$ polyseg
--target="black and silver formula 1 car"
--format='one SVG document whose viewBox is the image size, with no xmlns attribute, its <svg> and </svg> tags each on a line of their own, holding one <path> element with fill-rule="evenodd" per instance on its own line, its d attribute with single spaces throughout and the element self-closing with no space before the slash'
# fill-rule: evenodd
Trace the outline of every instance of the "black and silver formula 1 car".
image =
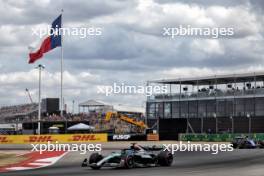
<svg viewBox="0 0 264 176">
<path fill-rule="evenodd" d="M 114 152 L 112 153 L 107 156 L 103 156 L 99 153 L 95 153 L 91 154 L 89 159 L 85 158 L 82 164 L 82 167 L 90 167 L 93 169 L 99 169 L 102 167 L 107 167 L 124 168 L 131 169 L 129 168 L 141 167 L 162 166 L 169 166 L 171 165 L 173 161 L 173 154 L 167 151 L 163 151 L 163 147 L 149 146 L 142 146 L 135 143 L 134 143 L 129 147 L 131 148 L 123 149 L 119 152 Z"/>
<path fill-rule="evenodd" d="M 244 148 L 248 149 L 253 148 L 257 148 L 256 142 L 253 140 L 247 137 L 238 137 L 234 138 L 232 142 L 233 148 L 246 149 Z"/>
<path fill-rule="evenodd" d="M 260 148 L 264 148 L 264 141 L 256 141 L 252 139 L 247 136 L 239 136 L 241 137 L 236 137 L 232 142 L 233 148 L 244 149 L 251 149 Z"/>
</svg>

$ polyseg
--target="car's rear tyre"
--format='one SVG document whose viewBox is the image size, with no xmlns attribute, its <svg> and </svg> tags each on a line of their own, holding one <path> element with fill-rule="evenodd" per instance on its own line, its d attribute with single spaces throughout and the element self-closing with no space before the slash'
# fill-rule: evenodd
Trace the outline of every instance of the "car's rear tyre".
<svg viewBox="0 0 264 176">
<path fill-rule="evenodd" d="M 135 165 L 133 156 L 129 155 L 128 155 L 124 157 L 124 167 L 128 169 L 134 168 Z"/>
<path fill-rule="evenodd" d="M 264 141 L 262 140 L 261 140 L 257 143 L 259 144 L 259 148 L 264 148 Z"/>
<path fill-rule="evenodd" d="M 91 153 L 89 160 L 89 164 L 93 164 L 98 162 L 103 159 L 103 156 L 98 153 L 93 153 L 92 155 Z M 92 169 L 97 170 L 101 168 L 101 166 L 90 166 Z"/>
<path fill-rule="evenodd" d="M 159 153 L 158 156 L 158 164 L 161 166 L 171 166 L 171 165 L 173 162 L 173 157 L 172 153 L 171 153 L 167 151 L 163 151 Z"/>
</svg>

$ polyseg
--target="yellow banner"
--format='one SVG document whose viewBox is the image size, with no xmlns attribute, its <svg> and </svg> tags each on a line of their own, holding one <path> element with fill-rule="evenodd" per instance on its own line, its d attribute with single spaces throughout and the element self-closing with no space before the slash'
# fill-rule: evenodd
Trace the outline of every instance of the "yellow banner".
<svg viewBox="0 0 264 176">
<path fill-rule="evenodd" d="M 42 143 L 46 143 L 49 141 L 52 143 L 58 142 L 59 143 L 76 143 L 95 142 L 107 142 L 107 134 L 103 133 L 105 134 L 75 134 L 55 135 L 0 135 L 0 144 L 27 144 Z"/>
</svg>

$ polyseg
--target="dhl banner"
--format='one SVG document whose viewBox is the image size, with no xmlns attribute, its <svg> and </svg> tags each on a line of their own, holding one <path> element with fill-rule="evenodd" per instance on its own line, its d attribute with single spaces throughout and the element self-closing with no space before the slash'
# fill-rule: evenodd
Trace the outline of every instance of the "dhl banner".
<svg viewBox="0 0 264 176">
<path fill-rule="evenodd" d="M 107 134 L 103 133 L 105 134 L 75 134 L 55 135 L 0 135 L 0 144 L 27 144 L 42 143 L 46 143 L 49 141 L 52 143 L 58 142 L 59 143 L 76 143 L 95 142 L 107 142 Z"/>
</svg>

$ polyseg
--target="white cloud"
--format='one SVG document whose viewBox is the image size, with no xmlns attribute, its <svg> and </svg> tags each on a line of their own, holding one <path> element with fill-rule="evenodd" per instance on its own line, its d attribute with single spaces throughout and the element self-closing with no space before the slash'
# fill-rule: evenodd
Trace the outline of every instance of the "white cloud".
<svg viewBox="0 0 264 176">
<path fill-rule="evenodd" d="M 213 39 L 196 39 L 198 40 L 193 40 L 191 44 L 191 52 L 193 52 L 195 53 L 196 51 L 201 52 L 205 54 L 220 54 L 220 55 L 225 53 L 224 49 L 219 40 Z"/>
<path fill-rule="evenodd" d="M 106 21 L 106 23 L 116 23 L 127 24 L 136 30 L 149 34 L 153 34 L 161 36 L 162 30 L 160 30 L 164 27 L 177 27 L 180 25 L 190 25 L 194 27 L 231 27 L 235 28 L 236 36 L 239 37 L 245 37 L 255 35 L 260 31 L 262 26 L 261 22 L 257 20 L 256 14 L 252 13 L 250 4 L 244 4 L 230 7 L 215 5 L 204 7 L 206 6 L 199 6 L 199 4 L 190 4 L 178 2 L 166 4 L 160 4 L 151 0 L 149 1 L 139 1 L 137 8 L 127 11 L 123 11 L 117 14 L 116 14 L 98 19 L 99 22 Z"/>
<path fill-rule="evenodd" d="M 211 75 L 231 72 L 235 70 L 250 71 L 261 70 L 264 62 L 264 53 L 263 28 L 264 18 L 260 11 L 255 11 L 250 3 L 233 1 L 231 6 L 211 1 L 208 6 L 198 2 L 188 3 L 188 1 L 172 1 L 168 3 L 158 3 L 144 0 L 136 1 L 102 1 L 92 0 L 88 2 L 79 0 L 59 1 L 15 1 L 5 1 L 0 1 L 0 30 L 1 34 L 0 39 L 0 104 L 14 104 L 28 102 L 28 99 L 24 93 L 26 86 L 32 92 L 32 96 L 36 101 L 38 86 L 38 73 L 34 66 L 27 64 L 28 46 L 33 42 L 38 42 L 36 37 L 32 35 L 31 27 L 51 25 L 50 24 L 59 13 L 62 6 L 65 10 L 64 17 L 64 24 L 68 27 L 85 26 L 99 26 L 103 28 L 103 35 L 99 37 L 90 37 L 85 39 L 65 38 L 64 49 L 65 64 L 64 81 L 64 92 L 68 102 L 72 100 L 81 101 L 92 98 L 105 100 L 109 102 L 128 104 L 141 104 L 147 98 L 138 96 L 122 96 L 106 97 L 96 94 L 96 85 L 109 84 L 116 82 L 124 82 L 143 85 L 144 81 L 160 78 L 168 78 Z M 217 40 L 178 37 L 173 40 L 162 36 L 162 27 L 176 27 L 181 24 L 196 27 L 235 27 L 236 34 L 234 38 Z M 54 51 L 47 53 L 43 59 L 38 62 L 48 66 L 43 74 L 43 97 L 59 97 L 60 87 L 59 58 L 59 52 L 56 48 Z M 45 6 L 49 6 L 51 10 L 47 10 Z"/>
</svg>

